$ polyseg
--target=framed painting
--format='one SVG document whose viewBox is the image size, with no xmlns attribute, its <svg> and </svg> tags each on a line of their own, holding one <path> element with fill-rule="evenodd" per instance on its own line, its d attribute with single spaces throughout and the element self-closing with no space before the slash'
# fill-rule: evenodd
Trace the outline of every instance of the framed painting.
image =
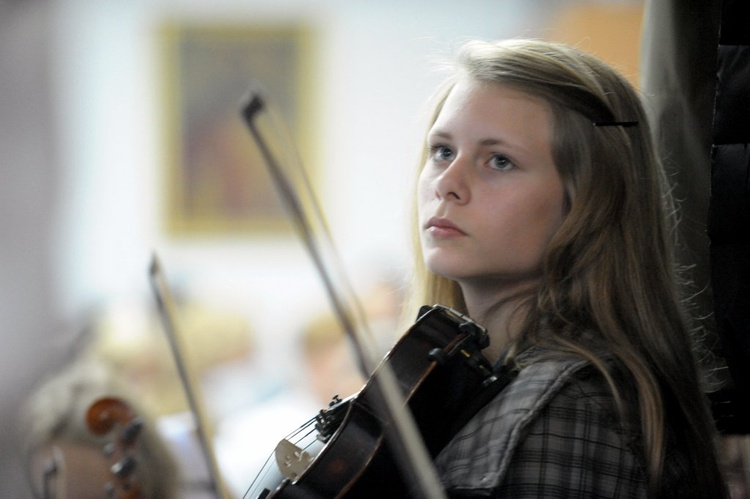
<svg viewBox="0 0 750 499">
<path fill-rule="evenodd" d="M 277 28 L 237 25 L 164 24 L 161 29 L 165 74 L 164 94 L 166 165 L 165 186 L 166 228 L 171 235 L 228 236 L 287 231 L 291 227 L 284 209 L 272 184 L 265 165 L 240 116 L 242 101 L 252 87 L 260 87 L 280 116 L 286 130 L 297 148 L 305 147 L 307 141 L 302 130 L 308 129 L 301 118 L 309 119 L 309 77 L 306 73 L 310 58 L 311 35 L 306 28 L 297 26 Z"/>
</svg>

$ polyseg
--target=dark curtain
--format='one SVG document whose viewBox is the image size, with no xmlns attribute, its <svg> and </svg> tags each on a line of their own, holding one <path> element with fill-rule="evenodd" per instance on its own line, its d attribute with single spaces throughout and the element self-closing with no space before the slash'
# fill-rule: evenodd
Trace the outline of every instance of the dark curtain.
<svg viewBox="0 0 750 499">
<path fill-rule="evenodd" d="M 713 144 L 711 152 L 711 195 L 709 208 L 708 231 L 710 238 L 711 273 L 713 281 L 716 323 L 724 348 L 724 352 L 734 384 L 733 391 L 728 394 L 725 402 L 731 410 L 727 411 L 725 425 L 726 432 L 747 434 L 750 423 L 750 317 L 750 152 L 748 148 L 750 141 L 750 3 L 745 0 L 723 0 L 717 54 L 716 97 L 712 134 Z"/>
<path fill-rule="evenodd" d="M 748 142 L 750 138 L 750 60 L 747 48 L 750 17 L 746 0 L 648 0 L 645 7 L 641 59 L 642 86 L 654 125 L 654 137 L 674 186 L 674 194 L 680 203 L 679 260 L 690 280 L 686 294 L 692 298 L 693 313 L 699 318 L 697 329 L 705 349 L 704 366 L 712 375 L 709 387 L 713 411 L 719 430 L 725 433 L 747 433 L 750 420 L 747 416 L 750 381 L 750 219 L 748 212 Z"/>
</svg>

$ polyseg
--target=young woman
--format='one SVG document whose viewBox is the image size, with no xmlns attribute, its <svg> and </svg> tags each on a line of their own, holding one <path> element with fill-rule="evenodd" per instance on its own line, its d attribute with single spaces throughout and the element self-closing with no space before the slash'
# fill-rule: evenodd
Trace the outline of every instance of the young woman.
<svg viewBox="0 0 750 499">
<path fill-rule="evenodd" d="M 726 497 L 726 491 L 715 460 L 715 432 L 702 391 L 687 321 L 679 295 L 672 253 L 674 211 L 663 171 L 655 155 L 646 118 L 637 94 L 621 76 L 597 59 L 568 47 L 537 41 L 514 40 L 497 43 L 471 42 L 460 51 L 456 73 L 437 94 L 417 189 L 418 273 L 414 304 L 437 303 L 453 307 L 486 327 L 492 339 L 485 356 L 498 365 L 511 366 L 516 377 L 453 438 L 436 459 L 437 468 L 450 497 Z"/>
</svg>

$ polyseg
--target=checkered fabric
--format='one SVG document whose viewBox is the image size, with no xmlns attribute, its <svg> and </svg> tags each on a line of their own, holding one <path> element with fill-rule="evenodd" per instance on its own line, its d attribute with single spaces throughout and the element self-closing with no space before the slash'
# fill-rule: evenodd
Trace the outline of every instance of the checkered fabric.
<svg viewBox="0 0 750 499">
<path fill-rule="evenodd" d="M 445 488 L 452 497 L 508 497 L 513 498 L 584 497 L 635 498 L 646 497 L 644 463 L 639 449 L 641 439 L 637 427 L 625 428 L 617 415 L 613 398 L 603 377 L 584 360 L 548 360 L 534 362 L 521 369 L 517 378 L 476 415 L 455 437 L 437 458 L 436 464 Z"/>
</svg>

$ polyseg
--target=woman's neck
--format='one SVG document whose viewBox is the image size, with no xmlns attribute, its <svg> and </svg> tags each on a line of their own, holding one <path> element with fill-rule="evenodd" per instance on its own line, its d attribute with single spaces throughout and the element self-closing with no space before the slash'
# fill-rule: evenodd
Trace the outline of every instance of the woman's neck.
<svg viewBox="0 0 750 499">
<path fill-rule="evenodd" d="M 464 298 L 469 316 L 478 323 L 487 329 L 491 344 L 482 352 L 492 362 L 497 361 L 510 346 L 517 337 L 525 317 L 524 302 L 525 293 L 517 291 L 510 293 L 490 293 L 485 290 L 481 292 L 471 288 L 462 287 Z"/>
</svg>

